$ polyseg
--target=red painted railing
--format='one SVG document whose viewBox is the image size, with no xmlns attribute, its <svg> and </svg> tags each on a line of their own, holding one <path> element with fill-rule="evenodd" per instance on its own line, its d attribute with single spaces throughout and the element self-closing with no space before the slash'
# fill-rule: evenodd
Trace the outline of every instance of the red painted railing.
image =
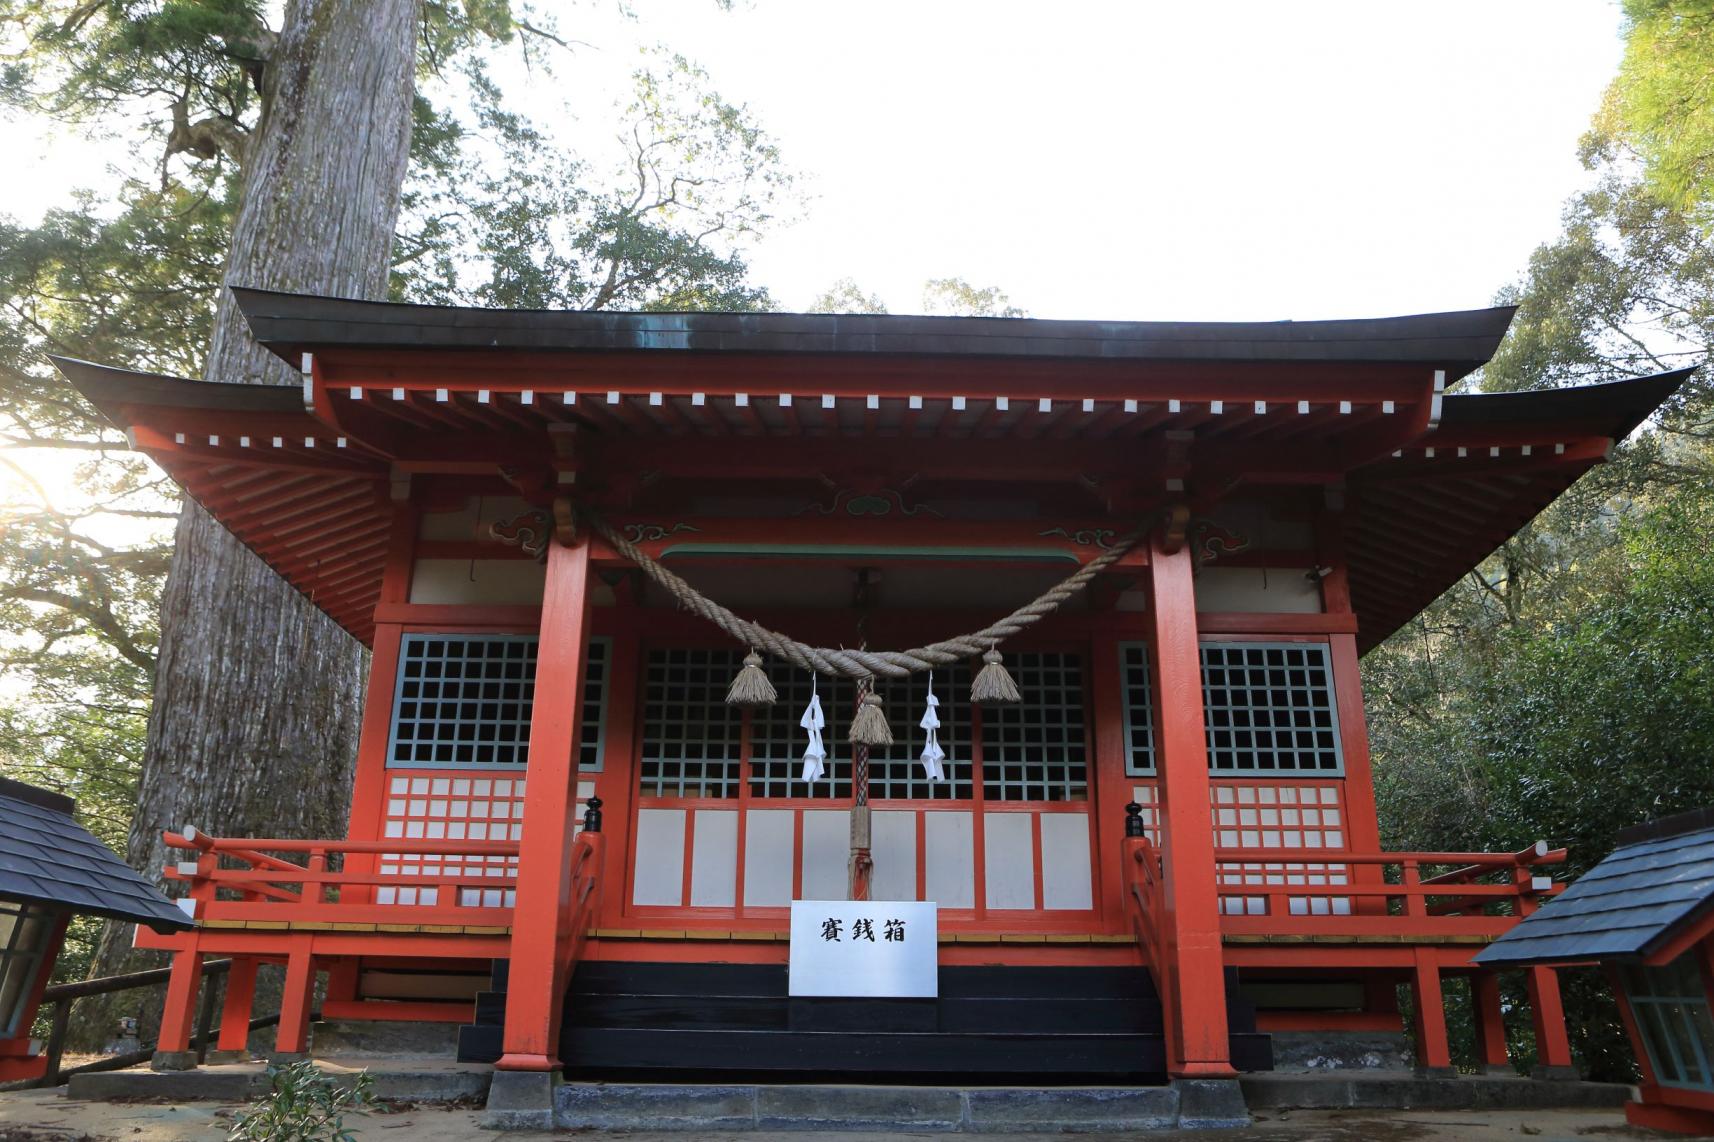
<svg viewBox="0 0 1714 1142">
<path fill-rule="evenodd" d="M 571 891 L 563 909 L 558 930 L 565 942 L 559 957 L 564 978 L 568 979 L 580 958 L 591 922 L 599 905 L 604 837 L 599 832 L 586 830 L 578 835 L 571 857 Z"/>
<path fill-rule="evenodd" d="M 1222 902 L 1221 935 L 1229 941 L 1265 942 L 1275 936 L 1284 944 L 1382 941 L 1390 945 L 1480 944 L 1501 934 L 1563 887 L 1540 873 L 1541 867 L 1561 863 L 1567 854 L 1540 842 L 1516 853 L 1353 853 L 1334 850 L 1216 849 L 1217 883 Z M 1161 852 L 1137 829 L 1125 839 L 1125 905 L 1144 961 L 1160 996 L 1170 1066 L 1179 1058 L 1172 1035 L 1179 1006 L 1176 952 L 1163 938 L 1168 894 Z M 1444 1024 L 1438 1011 L 1419 1014 L 1418 1048 L 1444 1063 Z M 1431 977 L 1433 1004 L 1439 1006 L 1438 966 L 1418 969 Z M 1544 1009 L 1556 1012 L 1557 1001 L 1550 998 Z M 1556 1041 L 1564 1041 L 1563 1028 L 1556 1029 Z"/>
<path fill-rule="evenodd" d="M 518 842 L 413 838 L 357 841 L 220 838 L 187 829 L 182 834 L 166 833 L 166 844 L 194 856 L 166 870 L 168 877 L 187 883 L 194 916 L 202 926 L 174 958 L 160 1048 L 170 1055 L 188 1050 L 190 1010 L 202 957 L 221 937 L 209 929 L 242 928 L 283 929 L 279 947 L 260 952 L 251 944 L 234 953 L 247 969 L 229 990 L 221 1018 L 220 1049 L 239 1049 L 247 1040 L 256 960 L 273 954 L 287 957 L 277 1051 L 303 1052 L 316 965 L 367 954 L 352 941 L 395 955 L 465 956 L 468 939 L 505 940 L 513 922 Z M 560 962 L 567 976 L 578 958 L 599 897 L 603 844 L 594 800 L 568 855 L 572 884 L 558 923 Z M 322 1012 L 341 1017 L 399 1019 L 468 1019 L 468 1002 L 368 1002 L 329 993 Z M 343 945 L 326 951 L 323 939 Z"/>
<path fill-rule="evenodd" d="M 1177 991 L 1173 957 L 1165 941 L 1165 922 L 1166 890 L 1160 853 L 1145 836 L 1126 837 L 1125 884 L 1126 909 L 1147 969 L 1153 979 L 1161 1008 L 1168 1060 L 1177 1060 L 1179 1053 L 1175 1039 Z"/>
<path fill-rule="evenodd" d="M 512 908 L 504 902 L 506 892 L 515 888 L 518 842 L 420 839 L 361 841 L 220 838 L 188 829 L 183 834 L 167 833 L 166 844 L 197 855 L 167 870 L 168 878 L 186 881 L 196 920 L 205 922 L 266 921 L 386 925 L 415 924 L 503 927 L 511 923 Z M 434 873 L 400 871 L 406 868 L 422 869 L 425 864 L 436 867 Z M 303 854 L 301 864 L 277 854 Z M 413 896 L 401 903 L 400 890 L 409 890 Z M 383 901 L 384 890 L 391 890 L 392 902 Z"/>
<path fill-rule="evenodd" d="M 1516 853 L 1424 852 L 1376 853 L 1267 849 L 1217 849 L 1217 887 L 1223 901 L 1222 932 L 1229 935 L 1397 936 L 1408 943 L 1412 936 L 1496 935 L 1520 919 L 1541 899 L 1557 894 L 1563 887 L 1538 872 L 1542 867 L 1563 862 L 1567 852 L 1538 843 Z M 1448 870 L 1424 875 L 1436 867 Z"/>
</svg>

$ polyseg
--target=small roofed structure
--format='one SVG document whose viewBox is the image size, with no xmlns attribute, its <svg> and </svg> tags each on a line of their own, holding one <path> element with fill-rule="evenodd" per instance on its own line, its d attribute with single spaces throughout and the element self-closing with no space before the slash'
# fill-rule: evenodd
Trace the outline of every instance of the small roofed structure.
<svg viewBox="0 0 1714 1142">
<path fill-rule="evenodd" d="M 164 935 L 194 926 L 187 915 L 74 820 L 75 801 L 62 795 L 0 777 L 0 1082 L 36 1079 L 44 1073 L 47 1060 L 31 1037 L 32 1024 L 72 915 L 87 914 L 136 922 Z"/>
<path fill-rule="evenodd" d="M 1695 1134 L 1714 1134 L 1714 881 L 1714 808 L 1705 808 L 1622 830 L 1617 848 L 1556 899 L 1528 917 L 1474 958 L 1484 968 L 1601 963 L 1617 997 L 1626 1030 L 1643 1072 L 1639 1100 L 1627 1104 L 1627 1119 L 1635 1125 Z"/>
</svg>

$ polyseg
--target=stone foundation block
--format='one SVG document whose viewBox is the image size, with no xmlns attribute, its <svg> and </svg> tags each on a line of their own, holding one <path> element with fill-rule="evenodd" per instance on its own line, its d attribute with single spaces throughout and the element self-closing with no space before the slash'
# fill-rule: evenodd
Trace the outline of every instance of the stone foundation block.
<svg viewBox="0 0 1714 1142">
<path fill-rule="evenodd" d="M 1237 1078 L 1195 1079 L 1181 1078 L 1173 1080 L 1171 1087 L 1178 1097 L 1178 1125 L 1180 1129 L 1222 1129 L 1247 1127 L 1252 1123 L 1243 1091 Z"/>
<path fill-rule="evenodd" d="M 151 1059 L 150 1066 L 152 1070 L 163 1072 L 179 1072 L 193 1070 L 199 1065 L 196 1051 L 156 1051 Z"/>
<path fill-rule="evenodd" d="M 958 1090 L 906 1087 L 816 1086 L 762 1086 L 756 1090 L 756 1125 L 763 1130 L 821 1130 L 949 1131 L 958 1129 L 963 1120 L 964 1102 Z"/>
<path fill-rule="evenodd" d="M 555 1093 L 560 1084 L 559 1072 L 507 1071 L 495 1070 L 491 1077 L 487 1100 L 480 1124 L 486 1129 L 505 1130 L 552 1130 L 555 1126 Z"/>
<path fill-rule="evenodd" d="M 757 1090 L 754 1086 L 720 1085 L 628 1084 L 564 1083 L 558 1090 L 554 1105 L 554 1120 L 561 1129 L 685 1130 L 690 1131 L 741 1130 L 753 1128 L 757 1118 Z"/>
<path fill-rule="evenodd" d="M 968 1103 L 968 1130 L 975 1132 L 1133 1131 L 1171 1128 L 1177 1123 L 1179 1104 L 1177 1093 L 1169 1087 L 1141 1088 L 971 1088 L 964 1092 Z"/>
</svg>

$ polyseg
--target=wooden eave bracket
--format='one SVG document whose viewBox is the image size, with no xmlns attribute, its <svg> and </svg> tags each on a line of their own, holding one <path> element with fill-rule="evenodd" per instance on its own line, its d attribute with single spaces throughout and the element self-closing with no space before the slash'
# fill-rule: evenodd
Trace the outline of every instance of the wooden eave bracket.
<svg viewBox="0 0 1714 1142">
<path fill-rule="evenodd" d="M 1189 504 L 1181 501 L 1168 506 L 1165 510 L 1163 519 L 1160 525 L 1160 542 L 1163 553 L 1170 555 L 1176 554 L 1183 549 L 1191 518 L 1191 509 Z"/>
<path fill-rule="evenodd" d="M 559 495 L 554 498 L 552 507 L 554 528 L 554 538 L 563 546 L 574 547 L 581 541 L 574 503 L 570 495 Z"/>
</svg>

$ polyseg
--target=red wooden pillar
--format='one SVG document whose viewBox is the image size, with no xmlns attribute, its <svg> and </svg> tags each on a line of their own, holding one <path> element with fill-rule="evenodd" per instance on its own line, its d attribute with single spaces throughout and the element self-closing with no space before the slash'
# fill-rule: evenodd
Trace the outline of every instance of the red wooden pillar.
<svg viewBox="0 0 1714 1142">
<path fill-rule="evenodd" d="M 1412 981 L 1415 1009 L 1415 1026 L 1418 1070 L 1435 1072 L 1451 1072 L 1452 1066 L 1445 1017 L 1444 999 L 1440 975 L 1440 966 L 1432 948 L 1417 947 Z"/>
<path fill-rule="evenodd" d="M 496 1066 L 505 1070 L 548 1071 L 559 1069 L 558 1046 L 565 966 L 559 953 L 569 934 L 560 932 L 570 901 L 570 863 L 576 813 L 577 753 L 586 640 L 589 554 L 587 542 L 569 547 L 555 541 L 549 545 L 527 769 L 528 791 L 524 813 L 512 934 L 502 1056 Z"/>
<path fill-rule="evenodd" d="M 1174 970 L 1163 973 L 1176 993 L 1168 1004 L 1177 1049 L 1168 1064 L 1172 1075 L 1186 1077 L 1232 1076 L 1230 1058 L 1200 662 L 1191 551 L 1180 543 L 1170 553 L 1156 538 L 1149 566 L 1152 595 L 1150 614 L 1156 666 L 1160 804 L 1165 892 L 1165 945 Z"/>
<path fill-rule="evenodd" d="M 259 962 L 256 958 L 247 956 L 234 957 L 228 972 L 216 1049 L 221 1059 L 237 1060 L 246 1051 L 249 1038 L 249 1023 L 252 1016 L 256 978 Z"/>
<path fill-rule="evenodd" d="M 1536 1040 L 1537 1059 L 1533 1074 L 1537 1077 L 1577 1077 L 1569 1045 L 1557 973 L 1553 967 L 1533 966 L 1526 969 L 1526 982 Z M 1513 880 L 1521 887 L 1516 907 L 1519 916 L 1532 915 L 1539 906 L 1534 896 L 1525 890 L 1533 879 L 1534 869 L 1518 866 L 1513 873 Z"/>
<path fill-rule="evenodd" d="M 157 1044 L 151 1066 L 157 1070 L 185 1070 L 195 1067 L 195 1055 L 190 1050 L 199 987 L 202 977 L 202 956 L 194 932 L 188 938 L 184 947 L 175 954 L 169 978 Z"/>
<path fill-rule="evenodd" d="M 1090 645 L 1090 692 L 1094 747 L 1092 763 L 1094 802 L 1092 818 L 1098 856 L 1093 867 L 1095 892 L 1094 902 L 1109 924 L 1129 929 L 1124 898 L 1131 857 L 1131 846 L 1125 842 L 1123 820 L 1116 807 L 1131 801 L 1132 780 L 1126 776 L 1126 750 L 1120 637 L 1111 627 L 1095 630 Z"/>
<path fill-rule="evenodd" d="M 1511 1072 L 1498 976 L 1492 972 L 1478 972 L 1471 976 L 1472 1009 L 1475 1021 L 1478 1054 L 1484 1066 L 1497 1071 Z"/>
<path fill-rule="evenodd" d="M 280 1018 L 276 1035 L 275 1054 L 286 1057 L 306 1055 L 309 1044 L 309 1020 L 313 997 L 315 970 L 311 938 L 297 936 L 290 943 L 282 992 Z"/>
<path fill-rule="evenodd" d="M 1525 972 L 1537 1044 L 1537 1073 L 1552 1076 L 1574 1074 L 1574 1065 L 1569 1045 L 1557 973 L 1553 967 L 1529 967 Z"/>
</svg>

